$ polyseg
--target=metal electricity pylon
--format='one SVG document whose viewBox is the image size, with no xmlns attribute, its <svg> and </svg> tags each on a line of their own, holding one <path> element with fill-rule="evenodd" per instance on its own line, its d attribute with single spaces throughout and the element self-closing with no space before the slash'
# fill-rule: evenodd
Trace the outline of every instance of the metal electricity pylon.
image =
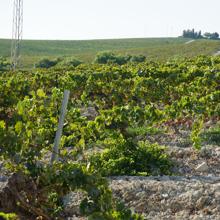
<svg viewBox="0 0 220 220">
<path fill-rule="evenodd" d="M 12 34 L 11 53 L 11 59 L 12 69 L 14 69 L 15 70 L 19 63 L 20 55 L 20 46 L 22 38 L 23 24 L 23 0 L 14 0 L 13 9 L 13 27 Z"/>
</svg>

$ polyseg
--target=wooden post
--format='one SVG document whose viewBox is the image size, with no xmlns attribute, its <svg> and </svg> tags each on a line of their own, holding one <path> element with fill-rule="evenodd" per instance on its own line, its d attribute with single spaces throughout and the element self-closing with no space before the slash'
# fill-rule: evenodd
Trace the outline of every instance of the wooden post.
<svg viewBox="0 0 220 220">
<path fill-rule="evenodd" d="M 53 150 L 51 158 L 51 165 L 52 165 L 54 161 L 58 159 L 59 147 L 60 142 L 62 134 L 64 123 L 65 116 L 67 111 L 67 107 L 70 94 L 70 92 L 69 90 L 65 90 L 64 93 L 64 95 L 62 103 L 61 112 L 60 114 L 58 128 L 56 132 L 56 135 L 54 143 Z"/>
</svg>

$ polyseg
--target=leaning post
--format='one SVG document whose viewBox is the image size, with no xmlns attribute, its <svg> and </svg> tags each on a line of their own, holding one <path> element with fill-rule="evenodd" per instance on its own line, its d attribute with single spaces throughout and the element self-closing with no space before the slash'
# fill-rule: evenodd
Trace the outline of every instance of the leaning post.
<svg viewBox="0 0 220 220">
<path fill-rule="evenodd" d="M 56 137 L 55 137 L 53 149 L 51 157 L 51 165 L 58 159 L 59 149 L 60 142 L 62 134 L 64 123 L 65 116 L 67 111 L 67 107 L 70 94 L 70 92 L 69 90 L 65 90 L 64 92 L 64 96 L 62 102 L 61 110 L 59 120 L 58 128 L 56 132 Z"/>
</svg>

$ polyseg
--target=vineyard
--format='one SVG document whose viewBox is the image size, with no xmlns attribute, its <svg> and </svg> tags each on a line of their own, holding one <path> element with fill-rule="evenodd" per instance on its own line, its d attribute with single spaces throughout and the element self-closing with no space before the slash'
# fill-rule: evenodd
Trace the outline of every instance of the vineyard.
<svg viewBox="0 0 220 220">
<path fill-rule="evenodd" d="M 14 174 L 13 179 L 18 182 L 21 180 L 27 191 L 22 191 L 18 186 L 13 189 L 10 195 L 14 195 L 14 210 L 3 204 L 4 199 L 0 200 L 0 210 L 7 212 L 14 212 L 19 215 L 28 215 L 30 219 L 62 219 L 66 217 L 63 210 L 62 197 L 72 191 L 80 189 L 86 192 L 86 196 L 82 201 L 80 208 L 81 216 L 87 216 L 91 219 L 142 219 L 141 213 L 136 214 L 113 198 L 106 179 L 112 176 L 149 176 L 178 175 L 173 170 L 174 165 L 167 151 L 166 143 L 185 135 L 179 144 L 193 146 L 195 152 L 199 151 L 204 144 L 210 143 L 220 144 L 220 57 L 198 56 L 199 57 L 162 62 L 149 61 L 142 63 L 131 63 L 119 66 L 115 64 L 82 64 L 77 67 L 64 68 L 36 69 L 28 71 L 6 72 L 0 72 L 0 156 L 3 162 L 4 172 Z M 63 93 L 66 89 L 70 90 L 70 97 L 58 156 L 59 160 L 50 166 L 50 158 L 53 151 L 54 139 L 58 124 Z M 166 140 L 159 141 L 162 135 Z M 171 136 L 171 140 L 166 139 Z"/>
</svg>

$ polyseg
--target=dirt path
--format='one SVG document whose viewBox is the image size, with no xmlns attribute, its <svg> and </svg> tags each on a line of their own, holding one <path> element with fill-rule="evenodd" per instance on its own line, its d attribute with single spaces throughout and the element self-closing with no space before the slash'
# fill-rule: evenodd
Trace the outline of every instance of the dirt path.
<svg viewBox="0 0 220 220">
<path fill-rule="evenodd" d="M 184 43 L 186 44 L 190 44 L 194 42 L 196 40 L 190 40 L 186 42 Z"/>
</svg>

